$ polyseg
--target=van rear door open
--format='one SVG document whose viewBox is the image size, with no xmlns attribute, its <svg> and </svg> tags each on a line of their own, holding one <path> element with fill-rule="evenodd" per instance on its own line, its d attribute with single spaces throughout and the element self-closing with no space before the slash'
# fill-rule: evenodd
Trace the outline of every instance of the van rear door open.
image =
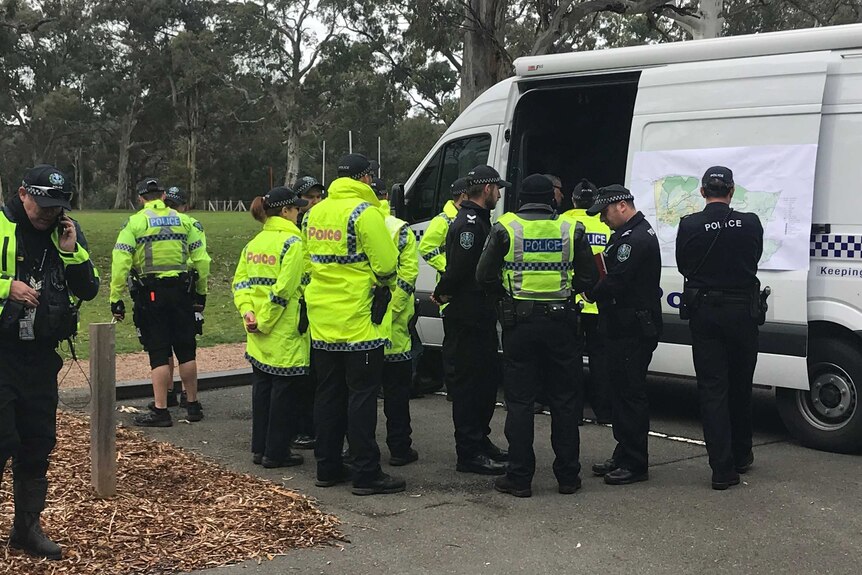
<svg viewBox="0 0 862 575">
<path fill-rule="evenodd" d="M 630 184 L 635 156 L 641 152 L 741 147 L 818 145 L 822 104 L 828 61 L 837 57 L 828 51 L 683 64 L 645 69 L 641 74 L 631 131 L 626 180 Z M 761 284 L 773 288 L 767 324 L 761 328 L 760 353 L 755 379 L 757 384 L 805 389 L 809 386 L 806 358 L 808 325 L 807 308 L 807 269 L 788 271 L 760 271 Z M 665 335 L 650 367 L 653 372 L 694 375 L 687 324 L 678 319 L 677 309 L 682 282 L 673 262 L 665 261 L 662 280 Z M 702 173 L 685 174 L 699 179 Z"/>
</svg>

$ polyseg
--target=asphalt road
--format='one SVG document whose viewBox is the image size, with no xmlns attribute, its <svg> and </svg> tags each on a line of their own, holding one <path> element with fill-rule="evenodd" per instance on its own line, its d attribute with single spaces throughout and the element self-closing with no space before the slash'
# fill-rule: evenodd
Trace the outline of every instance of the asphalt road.
<svg viewBox="0 0 862 575">
<path fill-rule="evenodd" d="M 598 573 L 602 574 L 775 573 L 857 574 L 862 557 L 862 468 L 859 457 L 818 452 L 796 445 L 786 434 L 767 391 L 755 392 L 755 465 L 742 484 L 723 492 L 712 491 L 705 448 L 695 443 L 654 437 L 650 439 L 651 473 L 649 482 L 628 486 L 609 487 L 589 473 L 589 465 L 609 456 L 614 444 L 610 427 L 589 424 L 581 428 L 581 458 L 585 487 L 575 495 L 559 496 L 551 470 L 550 417 L 536 416 L 537 471 L 531 499 L 518 499 L 492 491 L 490 478 L 454 472 L 454 448 L 449 404 L 439 395 L 412 401 L 414 444 L 420 453 L 420 461 L 405 468 L 383 469 L 406 477 L 409 489 L 403 494 L 368 497 L 353 496 L 346 485 L 327 489 L 314 487 L 314 459 L 308 451 L 302 467 L 270 471 L 251 464 L 248 446 L 250 431 L 250 386 L 202 393 L 206 419 L 200 423 L 146 431 L 154 438 L 169 441 L 221 461 L 228 468 L 261 475 L 318 499 L 323 509 L 340 517 L 349 544 L 293 552 L 261 565 L 246 563 L 206 572 L 212 575 L 305 573 L 314 574 L 361 574 Z M 652 430 L 672 436 L 702 441 L 694 386 L 687 382 L 651 379 Z M 498 408 L 492 423 L 494 442 L 506 446 L 502 431 L 506 413 Z M 147 401 L 126 401 L 142 407 Z"/>
</svg>

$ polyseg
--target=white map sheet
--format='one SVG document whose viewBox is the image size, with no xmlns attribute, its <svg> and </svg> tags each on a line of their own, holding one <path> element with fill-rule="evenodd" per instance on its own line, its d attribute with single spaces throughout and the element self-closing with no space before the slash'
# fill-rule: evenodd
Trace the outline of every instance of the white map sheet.
<svg viewBox="0 0 862 575">
<path fill-rule="evenodd" d="M 699 192 L 703 173 L 710 166 L 723 165 L 733 170 L 736 189 L 731 205 L 735 210 L 757 213 L 764 228 L 764 252 L 760 262 L 760 269 L 777 270 L 807 270 L 809 266 L 809 250 L 817 144 L 803 145 L 672 150 L 636 153 L 632 167 L 630 187 L 637 206 L 654 226 L 661 245 L 663 266 L 675 266 L 675 239 L 680 217 L 703 209 L 704 201 Z"/>
</svg>

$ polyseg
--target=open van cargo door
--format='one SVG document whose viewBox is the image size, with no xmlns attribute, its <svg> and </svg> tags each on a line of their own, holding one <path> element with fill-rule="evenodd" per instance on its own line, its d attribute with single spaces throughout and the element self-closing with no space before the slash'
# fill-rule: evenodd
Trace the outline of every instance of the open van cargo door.
<svg viewBox="0 0 862 575">
<path fill-rule="evenodd" d="M 702 209 L 704 203 L 698 192 L 703 171 L 711 165 L 726 165 L 734 171 L 737 190 L 732 206 L 741 211 L 753 211 L 760 215 L 766 234 L 765 248 L 758 275 L 762 285 L 773 288 L 767 323 L 761 328 L 760 353 L 754 382 L 765 385 L 808 389 L 807 348 L 807 297 L 808 255 L 817 147 L 820 135 L 821 113 L 828 62 L 837 57 L 829 51 L 680 64 L 646 69 L 641 73 L 631 132 L 626 180 L 635 194 L 637 206 L 655 226 L 663 246 L 663 309 L 665 313 L 665 334 L 651 365 L 653 371 L 694 376 L 687 322 L 679 320 L 677 311 L 682 284 L 673 255 L 675 229 L 681 216 Z"/>
</svg>

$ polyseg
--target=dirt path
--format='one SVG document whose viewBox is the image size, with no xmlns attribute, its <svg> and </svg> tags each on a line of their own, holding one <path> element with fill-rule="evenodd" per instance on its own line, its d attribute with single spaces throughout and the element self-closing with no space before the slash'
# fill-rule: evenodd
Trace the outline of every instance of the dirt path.
<svg viewBox="0 0 862 575">
<path fill-rule="evenodd" d="M 205 348 L 197 348 L 197 365 L 200 373 L 246 368 L 250 365 L 244 357 L 245 347 L 245 343 L 223 344 Z M 118 382 L 131 380 L 148 379 L 150 374 L 149 360 L 145 351 L 117 355 L 116 368 Z M 71 360 L 67 360 L 58 377 L 61 388 L 82 387 L 88 386 L 82 369 L 89 375 L 89 360 L 82 360 L 79 367 L 74 365 Z"/>
</svg>

